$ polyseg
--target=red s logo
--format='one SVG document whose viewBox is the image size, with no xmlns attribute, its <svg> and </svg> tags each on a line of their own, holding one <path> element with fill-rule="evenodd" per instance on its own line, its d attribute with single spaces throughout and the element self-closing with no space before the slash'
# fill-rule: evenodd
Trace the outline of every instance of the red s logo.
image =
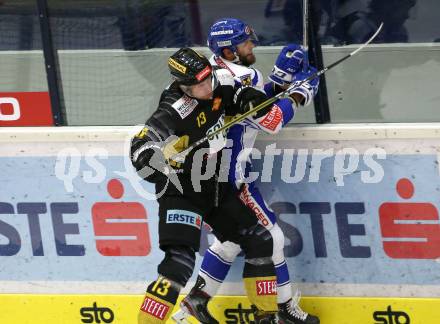
<svg viewBox="0 0 440 324">
<path fill-rule="evenodd" d="M 135 202 L 100 202 L 94 204 L 92 208 L 92 215 L 94 230 L 96 237 L 96 246 L 99 253 L 105 256 L 145 256 L 149 254 L 151 250 L 151 244 L 146 211 L 142 204 Z M 124 190 L 121 182 L 116 179 L 111 179 L 107 186 L 109 194 L 116 199 L 121 198 Z"/>
</svg>

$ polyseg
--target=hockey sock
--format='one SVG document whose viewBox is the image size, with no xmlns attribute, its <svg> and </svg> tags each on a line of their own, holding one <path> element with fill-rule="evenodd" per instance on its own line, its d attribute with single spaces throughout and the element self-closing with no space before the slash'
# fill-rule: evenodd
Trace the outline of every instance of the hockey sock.
<svg viewBox="0 0 440 324">
<path fill-rule="evenodd" d="M 231 262 L 227 261 L 219 255 L 210 249 L 208 249 L 205 253 L 199 274 L 205 281 L 206 285 L 201 289 L 210 296 L 214 296 L 217 292 L 220 286 L 224 280 L 231 266 Z"/>
<path fill-rule="evenodd" d="M 177 300 L 181 287 L 181 286 L 162 276 L 159 276 L 158 279 L 151 283 L 148 287 L 138 315 L 138 324 L 157 324 L 166 323 L 172 312 Z"/>
<path fill-rule="evenodd" d="M 251 260 L 246 260 L 243 272 L 243 276 L 246 292 L 250 302 L 256 306 L 260 310 L 266 312 L 274 312 L 278 311 L 276 285 L 276 277 L 273 263 L 267 263 L 263 264 L 256 262 L 252 264 L 248 261 L 257 260 L 259 259 L 253 259 Z"/>
<path fill-rule="evenodd" d="M 275 269 L 277 282 L 277 301 L 279 304 L 287 302 L 288 300 L 292 298 L 292 289 L 290 281 L 289 273 L 287 265 L 285 260 L 282 260 L 284 261 L 280 263 L 275 265 Z"/>
</svg>

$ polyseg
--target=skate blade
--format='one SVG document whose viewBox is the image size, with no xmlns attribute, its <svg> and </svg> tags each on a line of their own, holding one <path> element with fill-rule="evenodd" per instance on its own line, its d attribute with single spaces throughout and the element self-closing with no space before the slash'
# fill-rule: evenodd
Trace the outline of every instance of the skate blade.
<svg viewBox="0 0 440 324">
<path fill-rule="evenodd" d="M 174 323 L 183 324 L 192 324 L 188 319 L 191 315 L 184 310 L 182 309 L 179 310 L 170 317 L 176 322 Z"/>
</svg>

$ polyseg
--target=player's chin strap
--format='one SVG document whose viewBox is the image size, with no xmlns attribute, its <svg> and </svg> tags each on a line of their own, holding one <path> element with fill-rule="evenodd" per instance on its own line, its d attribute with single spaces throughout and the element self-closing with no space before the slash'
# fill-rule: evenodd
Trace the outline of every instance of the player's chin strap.
<svg viewBox="0 0 440 324">
<path fill-rule="evenodd" d="M 188 147 L 184 150 L 169 158 L 172 159 L 183 158 L 192 150 L 196 147 L 228 129 L 247 118 L 248 117 L 253 115 L 260 110 L 267 107 L 272 104 L 280 98 L 288 96 L 293 93 L 294 90 L 299 87 L 303 84 L 315 78 L 320 76 L 332 68 L 338 65 L 347 59 L 355 55 L 373 41 L 380 32 L 383 26 L 383 22 L 382 22 L 375 33 L 368 41 L 352 52 L 331 64 L 321 70 L 316 72 L 305 79 L 299 82 L 293 84 L 283 91 L 246 112 L 233 118 L 227 123 L 215 131 L 197 141 Z"/>
</svg>

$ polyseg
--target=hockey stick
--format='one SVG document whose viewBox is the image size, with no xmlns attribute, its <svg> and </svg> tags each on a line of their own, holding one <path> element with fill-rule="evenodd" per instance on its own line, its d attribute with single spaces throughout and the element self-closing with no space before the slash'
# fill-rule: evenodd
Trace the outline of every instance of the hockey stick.
<svg viewBox="0 0 440 324">
<path fill-rule="evenodd" d="M 303 0 L 303 46 L 306 51 L 308 48 L 308 25 L 309 15 L 308 0 Z"/>
<path fill-rule="evenodd" d="M 303 64 L 303 68 L 302 69 L 305 73 L 309 66 L 308 49 L 308 36 L 309 16 L 309 1 L 307 0 L 303 0 L 303 49 L 305 54 L 304 56 L 302 66 Z"/>
<path fill-rule="evenodd" d="M 374 34 L 368 41 L 352 52 L 331 64 L 319 71 L 318 71 L 300 82 L 291 85 L 287 89 L 271 98 L 263 102 L 245 113 L 233 118 L 230 122 L 226 123 L 215 131 L 208 135 L 200 139 L 188 147 L 184 150 L 170 157 L 170 160 L 173 160 L 177 157 L 184 157 L 193 149 L 208 140 L 230 128 L 240 122 L 264 108 L 272 104 L 280 98 L 291 94 L 293 90 L 299 87 L 303 84 L 315 78 L 320 76 L 349 58 L 355 55 L 373 41 L 380 32 L 383 26 L 383 21 L 377 30 Z"/>
</svg>

